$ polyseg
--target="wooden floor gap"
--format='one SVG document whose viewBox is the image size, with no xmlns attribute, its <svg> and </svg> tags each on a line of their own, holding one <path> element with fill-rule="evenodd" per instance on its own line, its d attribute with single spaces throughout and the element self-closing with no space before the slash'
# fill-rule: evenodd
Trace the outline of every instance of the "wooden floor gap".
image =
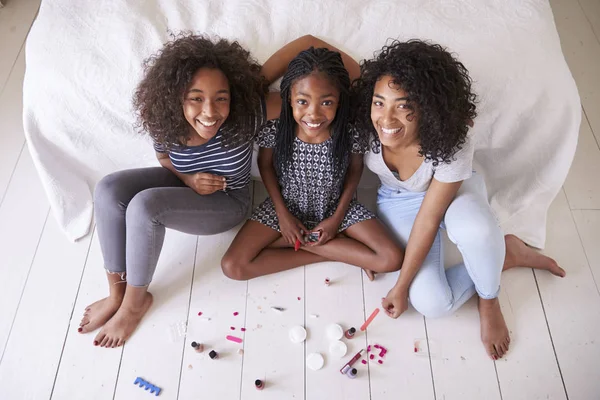
<svg viewBox="0 0 600 400">
<path fill-rule="evenodd" d="M 555 358 L 561 379 L 565 395 L 567 400 L 569 400 L 569 397 L 565 383 L 562 371 L 559 360 L 557 354 L 556 349 L 552 335 L 547 316 L 543 300 L 537 279 L 537 277 L 534 269 L 532 269 L 533 276 L 538 293 L 541 305 L 549 336 Z"/>
<path fill-rule="evenodd" d="M 194 247 L 194 255 L 192 267 L 192 273 L 190 285 L 189 294 L 188 304 L 186 316 L 186 339 L 187 337 L 187 332 L 189 332 L 189 319 L 191 308 L 192 294 L 193 296 L 194 279 L 196 263 L 197 254 L 198 248 L 199 238 L 200 237 L 196 236 L 196 243 Z M 187 340 L 184 340 L 183 343 L 182 352 L 178 382 L 177 389 L 177 393 L 176 398 L 179 399 L 181 380 L 183 369 L 184 359 L 185 355 L 185 351 Z"/>
</svg>

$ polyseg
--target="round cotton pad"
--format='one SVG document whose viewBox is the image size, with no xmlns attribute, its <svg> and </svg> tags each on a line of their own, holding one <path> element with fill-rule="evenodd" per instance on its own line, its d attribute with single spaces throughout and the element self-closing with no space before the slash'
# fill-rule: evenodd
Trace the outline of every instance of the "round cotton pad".
<svg viewBox="0 0 600 400">
<path fill-rule="evenodd" d="M 302 343 L 306 338 L 307 334 L 305 329 L 301 326 L 295 326 L 291 328 L 289 332 L 289 336 L 290 340 L 294 343 Z"/>
<path fill-rule="evenodd" d="M 329 347 L 329 352 L 332 356 L 337 358 L 341 358 L 345 356 L 347 352 L 347 345 L 343 342 L 338 340 L 331 343 Z"/>
<path fill-rule="evenodd" d="M 312 353 L 307 356 L 306 360 L 306 364 L 310 369 L 314 371 L 318 370 L 322 368 L 324 364 L 324 360 L 323 356 L 319 353 Z"/>
<path fill-rule="evenodd" d="M 340 325 L 336 324 L 330 324 L 326 329 L 326 333 L 329 340 L 337 340 L 341 339 L 344 333 L 342 328 Z"/>
</svg>

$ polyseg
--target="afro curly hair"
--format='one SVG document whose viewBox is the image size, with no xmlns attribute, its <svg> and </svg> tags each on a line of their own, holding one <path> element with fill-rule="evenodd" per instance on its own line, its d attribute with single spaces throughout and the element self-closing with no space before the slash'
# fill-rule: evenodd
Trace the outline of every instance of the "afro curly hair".
<svg viewBox="0 0 600 400">
<path fill-rule="evenodd" d="M 377 153 L 380 149 L 380 143 L 370 117 L 372 98 L 376 82 L 384 76 L 391 76 L 396 84 L 407 93 L 409 106 L 417 117 L 419 132 L 420 149 L 419 154 L 435 166 L 441 163 L 450 163 L 457 151 L 461 149 L 466 140 L 469 121 L 476 117 L 476 96 L 472 91 L 472 81 L 465 66 L 443 47 L 439 45 L 414 39 L 406 42 L 394 41 L 387 45 L 371 60 L 366 60 L 361 63 L 361 75 L 353 84 L 353 101 L 356 124 L 362 131 L 372 134 L 373 139 L 371 143 L 372 150 Z"/>
<path fill-rule="evenodd" d="M 142 132 L 148 133 L 157 144 L 166 149 L 179 145 L 186 145 L 190 132 L 190 126 L 183 113 L 184 94 L 196 72 L 202 67 L 220 69 L 228 79 L 231 94 L 230 113 L 222 128 L 224 146 L 228 147 L 248 142 L 253 138 L 257 129 L 262 123 L 261 99 L 268 90 L 268 85 L 260 74 L 261 67 L 237 41 L 231 42 L 224 39 L 212 40 L 206 36 L 185 32 L 173 36 L 171 41 L 167 42 L 162 49 L 144 61 L 144 75 L 135 92 L 133 99 L 133 105 L 137 115 L 137 127 Z"/>
</svg>

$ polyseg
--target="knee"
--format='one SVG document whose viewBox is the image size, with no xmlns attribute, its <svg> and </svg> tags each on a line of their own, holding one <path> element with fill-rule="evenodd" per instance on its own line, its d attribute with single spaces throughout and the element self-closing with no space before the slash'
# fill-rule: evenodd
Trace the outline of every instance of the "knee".
<svg viewBox="0 0 600 400">
<path fill-rule="evenodd" d="M 449 238 L 460 247 L 468 245 L 480 248 L 487 248 L 491 245 L 497 245 L 504 248 L 504 236 L 492 215 L 488 217 L 481 216 L 470 221 L 465 221 L 458 223 L 447 225 L 448 233 Z"/>
<path fill-rule="evenodd" d="M 383 273 L 394 272 L 400 270 L 403 261 L 404 253 L 400 247 L 394 245 L 392 246 L 387 246 L 381 250 L 381 263 L 377 269 L 373 269 L 379 272 Z"/>
<path fill-rule="evenodd" d="M 232 253 L 228 252 L 222 257 L 221 263 L 221 267 L 224 275 L 231 279 L 241 281 L 249 280 L 245 272 L 245 264 L 239 257 Z"/>
<path fill-rule="evenodd" d="M 127 223 L 141 222 L 145 222 L 149 220 L 154 220 L 160 212 L 157 202 L 151 190 L 145 190 L 136 194 L 131 200 L 127 206 L 126 211 Z"/>
<path fill-rule="evenodd" d="M 425 290 L 414 289 L 411 287 L 409 294 L 410 302 L 415 309 L 418 312 L 427 318 L 438 318 L 446 316 L 450 314 L 452 309 L 452 300 L 448 298 L 441 293 L 435 293 Z"/>
<path fill-rule="evenodd" d="M 110 174 L 101 179 L 97 184 L 94 191 L 94 203 L 96 207 L 113 206 L 120 205 L 121 201 L 119 193 L 121 186 L 121 182 L 119 172 Z"/>
<path fill-rule="evenodd" d="M 459 245 L 464 244 L 484 245 L 489 246 L 490 243 L 504 243 L 504 236 L 492 211 L 486 199 L 476 195 L 470 194 L 464 194 L 453 201 L 449 207 L 444 218 L 448 234 L 451 240 Z"/>
</svg>

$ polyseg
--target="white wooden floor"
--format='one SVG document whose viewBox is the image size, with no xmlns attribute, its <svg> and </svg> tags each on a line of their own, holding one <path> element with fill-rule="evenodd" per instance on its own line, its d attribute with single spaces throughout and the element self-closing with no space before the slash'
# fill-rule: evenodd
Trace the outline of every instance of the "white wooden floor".
<svg viewBox="0 0 600 400">
<path fill-rule="evenodd" d="M 374 283 L 364 282 L 358 269 L 335 263 L 324 263 L 246 282 L 226 280 L 217 265 L 235 232 L 200 238 L 169 231 L 152 289 L 156 302 L 125 348 L 106 350 L 92 346 L 92 336 L 75 332 L 84 307 L 107 292 L 98 240 L 95 234 L 73 245 L 58 231 L 24 141 L 21 119 L 21 88 L 24 71 L 24 41 L 41 0 L 9 0 L 0 15 L 0 399 L 147 399 L 152 395 L 132 384 L 138 375 L 162 388 L 161 399 L 182 399 L 449 399 L 545 399 L 600 400 L 600 211 L 600 0 L 551 0 L 564 52 L 579 87 L 584 115 L 576 158 L 568 179 L 549 211 L 547 252 L 568 271 L 563 280 L 529 270 L 511 270 L 503 275 L 501 302 L 514 341 L 507 358 L 493 363 L 486 356 L 479 339 L 478 317 L 473 300 L 452 317 L 430 321 L 410 310 L 397 321 L 378 315 L 366 334 L 347 341 L 350 355 L 376 342 L 389 349 L 382 363 L 358 364 L 359 376 L 353 381 L 337 372 L 345 361 L 328 356 L 324 328 L 330 323 L 339 323 L 345 328 L 360 325 L 395 281 L 395 275 L 380 277 Z M 325 354 L 325 368 L 317 372 L 305 369 L 305 356 L 313 351 Z M 288 340 L 288 328 L 303 324 L 309 333 L 305 344 L 295 345 Z M 195 352 L 189 344 L 195 340 L 220 353 L 217 361 Z M 430 344 L 431 356 L 415 355 L 413 348 L 416 338 Z M 187 338 L 170 337 L 170 328 L 180 323 L 188 325 Z M 254 379 L 266 379 L 266 389 L 258 392 L 253 386 Z M 243 345 L 224 340 L 229 333 L 243 338 Z M 271 311 L 270 306 L 284 307 L 282 314 Z M 256 201 L 265 194 L 257 184 Z M 328 288 L 322 283 L 327 276 L 334 282 Z"/>
</svg>

